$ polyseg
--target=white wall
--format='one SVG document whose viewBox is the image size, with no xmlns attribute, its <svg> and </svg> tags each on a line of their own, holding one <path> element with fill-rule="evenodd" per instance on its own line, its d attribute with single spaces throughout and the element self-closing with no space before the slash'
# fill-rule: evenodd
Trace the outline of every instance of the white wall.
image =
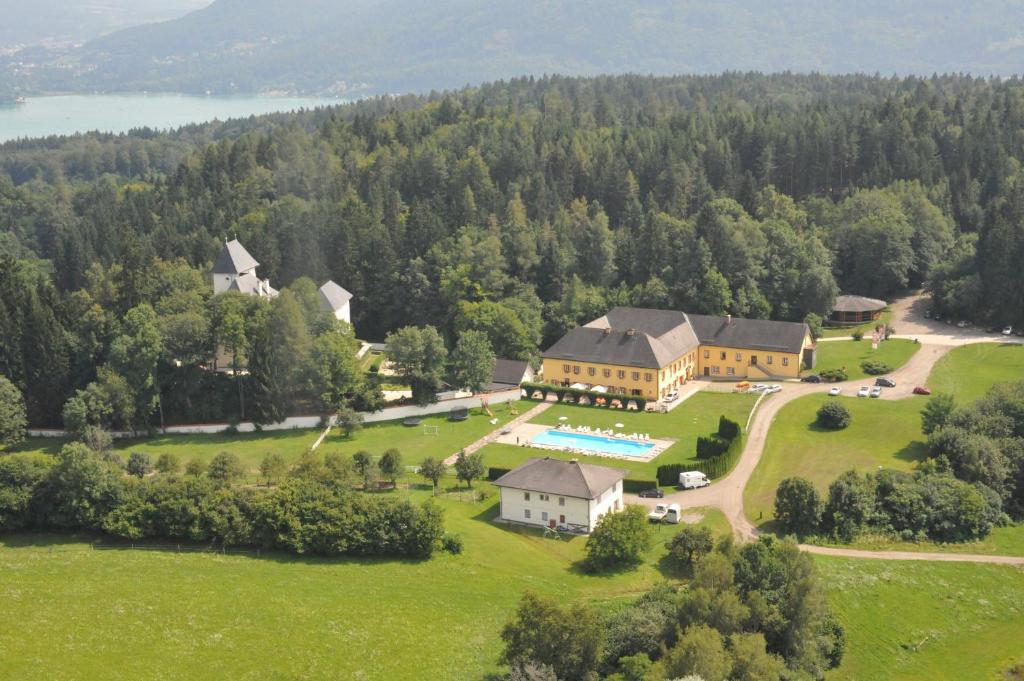
<svg viewBox="0 0 1024 681">
<path fill-rule="evenodd" d="M 600 518 L 604 515 L 610 512 L 616 512 L 623 509 L 623 503 L 622 499 L 623 489 L 623 484 L 619 480 L 612 489 L 602 494 L 599 500 L 592 500 L 590 508 L 590 521 L 591 527 L 595 526 Z"/>
<path fill-rule="evenodd" d="M 446 413 L 454 408 L 477 408 L 481 406 L 480 396 L 474 396 L 443 401 L 423 407 L 413 406 L 403 406 L 387 408 L 379 412 L 363 413 L 365 423 L 373 423 L 426 415 Z M 314 428 L 319 427 L 322 419 L 319 415 L 290 417 L 279 423 L 261 426 L 263 431 L 272 431 Z M 229 428 L 229 423 L 205 423 L 169 426 L 163 431 L 167 434 L 213 434 L 223 432 Z M 520 388 L 486 394 L 489 404 L 494 405 L 520 399 Z M 67 437 L 66 431 L 57 429 L 29 429 L 29 435 L 33 437 Z M 257 427 L 251 422 L 244 422 L 237 425 L 238 432 L 255 432 Z M 112 432 L 111 435 L 116 438 L 132 437 L 136 434 L 128 432 Z"/>
<path fill-rule="evenodd" d="M 339 309 L 335 311 L 335 315 L 337 319 L 342 320 L 348 323 L 351 323 L 351 318 L 350 303 L 347 302 Z"/>
<path fill-rule="evenodd" d="M 550 520 L 554 519 L 558 525 L 563 523 L 561 516 L 565 516 L 564 524 L 579 525 L 592 530 L 603 515 L 623 509 L 621 480 L 614 488 L 603 493 L 599 500 L 595 500 L 548 495 L 548 499 L 544 499 L 542 494 L 532 491 L 528 492 L 529 500 L 525 490 L 500 487 L 500 519 L 544 527 L 549 526 Z M 559 498 L 564 499 L 564 506 L 559 504 Z M 527 518 L 525 512 L 528 508 L 531 517 Z M 544 518 L 544 512 L 548 513 L 548 518 Z"/>
</svg>

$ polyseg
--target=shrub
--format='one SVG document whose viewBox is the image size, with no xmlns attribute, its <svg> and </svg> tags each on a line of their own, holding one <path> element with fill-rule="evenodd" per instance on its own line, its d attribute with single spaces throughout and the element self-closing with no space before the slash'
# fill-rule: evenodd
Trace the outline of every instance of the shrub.
<svg viewBox="0 0 1024 681">
<path fill-rule="evenodd" d="M 729 419 L 723 415 L 720 417 L 717 435 L 726 440 L 730 441 L 736 438 L 740 432 L 740 427 L 738 423 Z"/>
<path fill-rule="evenodd" d="M 826 403 L 819 408 L 817 412 L 817 422 L 821 427 L 833 430 L 837 430 L 847 428 L 851 420 L 851 415 L 848 409 L 838 402 L 833 400 Z"/>
<path fill-rule="evenodd" d="M 853 341 L 857 341 L 858 342 L 862 340 L 864 335 L 862 331 L 858 330 L 855 330 L 851 335 Z"/>
<path fill-rule="evenodd" d="M 165 452 L 160 455 L 156 462 L 156 468 L 160 473 L 167 474 L 173 474 L 178 472 L 181 467 L 177 458 L 174 454 Z"/>
<path fill-rule="evenodd" d="M 447 552 L 454 555 L 460 554 L 463 552 L 464 544 L 462 537 L 456 534 L 446 533 L 442 538 L 441 543 L 442 549 Z"/>
<path fill-rule="evenodd" d="M 848 374 L 844 369 L 838 368 L 840 369 L 830 369 L 819 372 L 819 375 L 822 380 L 828 382 L 839 382 L 848 380 Z"/>
<path fill-rule="evenodd" d="M 242 477 L 244 473 L 244 469 L 240 460 L 235 454 L 228 452 L 221 452 L 212 459 L 208 468 L 207 474 L 210 479 L 220 484 L 227 485 Z"/>
<path fill-rule="evenodd" d="M 588 571 L 597 572 L 625 567 L 637 564 L 650 544 L 650 534 L 645 507 L 628 505 L 623 512 L 606 514 L 597 524 L 586 543 L 586 557 L 583 565 Z"/>
<path fill-rule="evenodd" d="M 864 372 L 869 375 L 880 375 L 888 373 L 892 371 L 892 367 L 889 365 L 883 362 L 872 360 L 868 360 L 861 363 L 861 367 Z"/>
<path fill-rule="evenodd" d="M 153 468 L 150 458 L 147 454 L 140 452 L 132 452 L 128 459 L 126 469 L 129 474 L 141 478 L 151 472 Z"/>
</svg>

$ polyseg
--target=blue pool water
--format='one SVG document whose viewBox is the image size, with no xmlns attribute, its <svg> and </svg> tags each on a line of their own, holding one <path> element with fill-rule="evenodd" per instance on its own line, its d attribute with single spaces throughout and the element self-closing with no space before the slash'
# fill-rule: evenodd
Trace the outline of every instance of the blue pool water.
<svg viewBox="0 0 1024 681">
<path fill-rule="evenodd" d="M 611 454 L 630 457 L 639 457 L 648 455 L 655 444 L 648 442 L 640 442 L 587 434 L 555 430 L 550 430 L 540 433 L 531 439 L 532 444 L 590 451 L 601 454 Z"/>
</svg>

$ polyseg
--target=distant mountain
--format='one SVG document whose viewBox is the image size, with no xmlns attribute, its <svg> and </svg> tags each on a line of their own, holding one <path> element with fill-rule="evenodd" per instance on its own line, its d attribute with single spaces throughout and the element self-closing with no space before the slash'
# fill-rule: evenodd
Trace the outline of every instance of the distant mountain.
<svg viewBox="0 0 1024 681">
<path fill-rule="evenodd" d="M 37 87 L 116 90 L 252 91 L 276 89 L 307 91 L 422 91 L 527 74 L 668 73 L 704 73 L 730 70 L 910 73 L 957 72 L 1010 75 L 1024 68 L 1024 3 L 1017 0 L 857 0 L 675 0 L 526 0 L 482 2 L 478 0 L 217 0 L 212 5 L 172 21 L 126 29 L 88 43 L 62 61 L 63 68 L 35 73 Z"/>
<path fill-rule="evenodd" d="M 43 44 L 80 43 L 126 27 L 176 18 L 209 4 L 211 0 L 0 0 L 0 49 Z"/>
</svg>

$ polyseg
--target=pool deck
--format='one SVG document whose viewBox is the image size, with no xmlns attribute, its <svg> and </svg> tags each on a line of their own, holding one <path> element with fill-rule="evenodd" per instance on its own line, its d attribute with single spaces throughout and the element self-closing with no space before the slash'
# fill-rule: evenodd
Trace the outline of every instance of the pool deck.
<svg viewBox="0 0 1024 681">
<path fill-rule="evenodd" d="M 588 456 L 599 456 L 614 459 L 646 463 L 654 459 L 677 441 L 665 438 L 645 440 L 641 441 L 628 439 L 623 439 L 624 442 L 641 442 L 653 445 L 649 452 L 642 456 L 632 456 L 609 453 L 592 450 L 577 449 L 538 445 L 532 443 L 533 438 L 544 431 L 555 430 L 554 426 L 530 423 L 521 423 L 511 428 L 509 432 L 500 434 L 495 441 L 502 444 L 517 446 L 524 446 L 539 450 L 573 452 Z M 608 437 L 595 432 L 579 434 L 603 437 Z"/>
</svg>

